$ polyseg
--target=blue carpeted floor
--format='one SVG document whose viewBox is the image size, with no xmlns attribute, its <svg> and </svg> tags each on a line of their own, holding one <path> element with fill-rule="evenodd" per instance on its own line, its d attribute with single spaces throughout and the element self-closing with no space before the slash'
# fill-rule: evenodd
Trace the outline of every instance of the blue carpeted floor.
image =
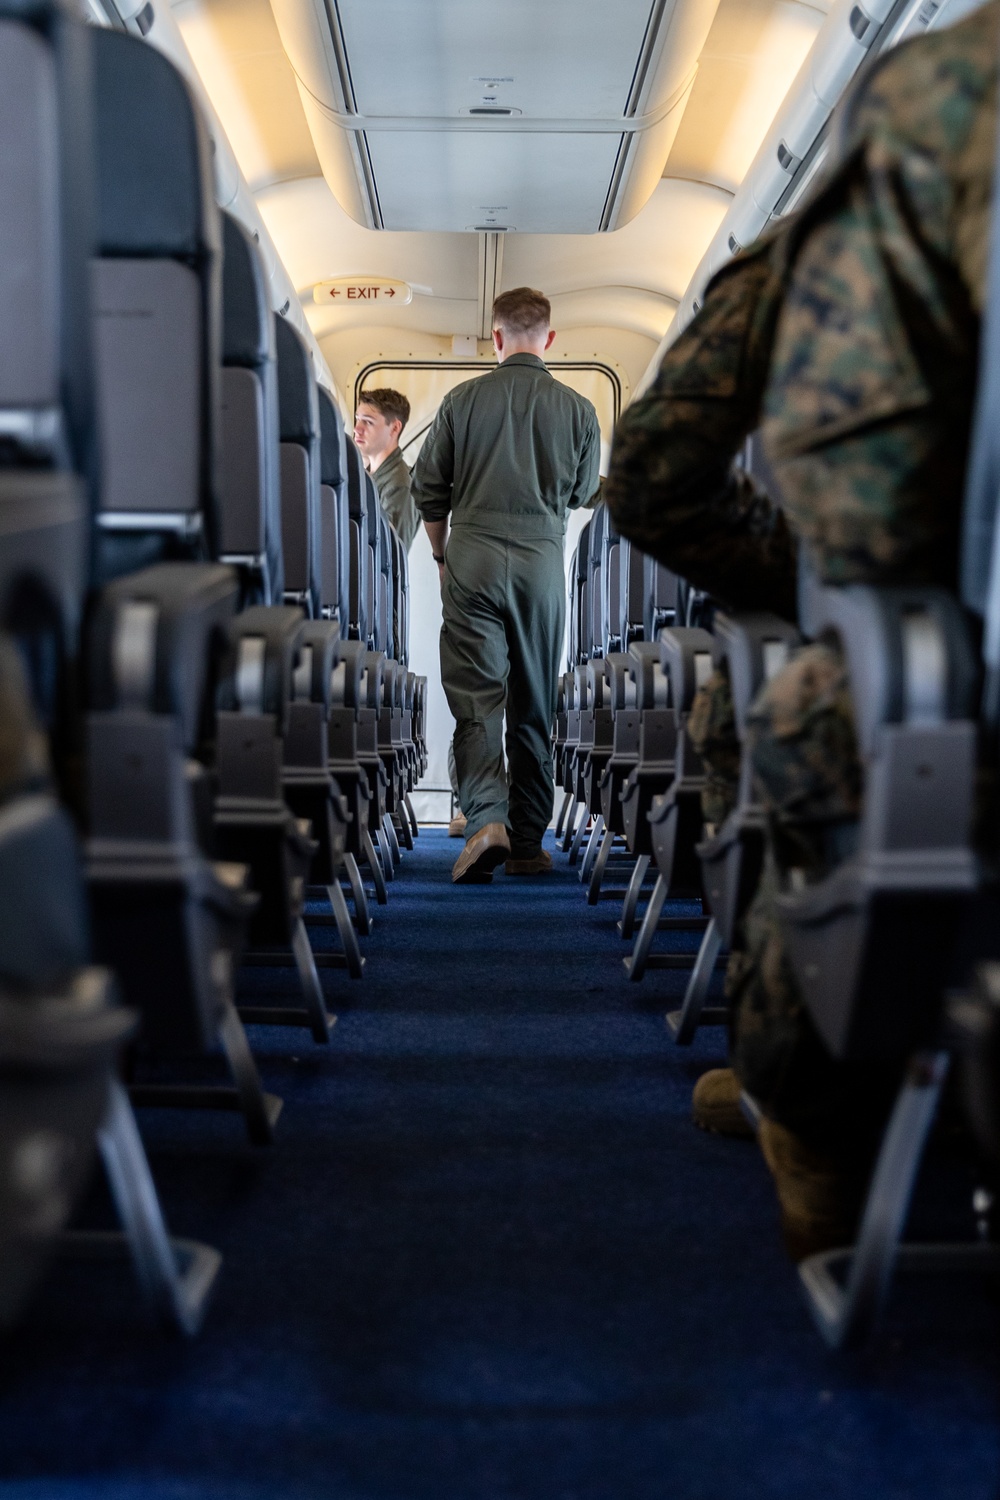
<svg viewBox="0 0 1000 1500">
<path fill-rule="evenodd" d="M 624 981 L 614 902 L 591 909 L 562 857 L 552 878 L 454 889 L 447 876 L 457 845 L 426 830 L 398 876 L 366 947 L 368 970 L 360 984 L 327 970 L 324 982 L 341 1017 L 329 1055 L 298 1034 L 262 1029 L 254 1038 L 267 1084 L 287 1101 L 273 1150 L 247 1148 L 236 1118 L 145 1112 L 142 1126 L 173 1230 L 217 1244 L 226 1260 L 203 1336 L 185 1345 L 146 1326 L 132 1285 L 106 1268 L 58 1266 L 23 1330 L 1 1347 L 0 1495 L 140 1500 L 603 1500 L 811 1500 L 994 1499 L 1000 1487 L 996 1304 L 981 1283 L 906 1281 L 896 1290 L 887 1329 L 863 1359 L 834 1358 L 819 1345 L 779 1242 L 767 1176 L 754 1146 L 701 1135 L 687 1120 L 692 1080 L 723 1051 L 717 1031 L 684 1054 L 669 1041 L 661 1015 L 684 975 L 656 972 L 635 988 Z M 257 970 L 247 988 L 292 994 L 291 974 Z"/>
</svg>

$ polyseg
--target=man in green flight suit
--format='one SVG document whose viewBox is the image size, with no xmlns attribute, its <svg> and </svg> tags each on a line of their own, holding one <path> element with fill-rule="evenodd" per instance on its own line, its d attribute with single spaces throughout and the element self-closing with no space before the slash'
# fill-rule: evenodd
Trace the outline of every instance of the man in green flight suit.
<svg viewBox="0 0 1000 1500">
<path fill-rule="evenodd" d="M 453 870 L 454 881 L 484 882 L 502 861 L 510 874 L 538 874 L 552 866 L 541 844 L 554 804 L 551 733 L 564 628 L 565 586 L 563 548 L 567 511 L 588 504 L 599 485 L 600 432 L 592 404 L 552 377 L 542 359 L 554 339 L 549 300 L 531 288 L 518 288 L 496 298 L 492 321 L 498 368 L 453 389 L 444 399 L 413 471 L 413 491 L 442 579 L 441 667 L 443 684 L 456 724 L 454 748 L 466 842 Z M 506 714 L 507 770 L 503 754 L 503 723 Z"/>
<path fill-rule="evenodd" d="M 399 439 L 410 415 L 410 403 L 403 394 L 390 388 L 378 388 L 361 392 L 356 414 L 354 437 L 376 486 L 381 504 L 407 552 L 419 528 L 419 519 L 412 499 L 410 473 L 399 447 Z"/>
</svg>

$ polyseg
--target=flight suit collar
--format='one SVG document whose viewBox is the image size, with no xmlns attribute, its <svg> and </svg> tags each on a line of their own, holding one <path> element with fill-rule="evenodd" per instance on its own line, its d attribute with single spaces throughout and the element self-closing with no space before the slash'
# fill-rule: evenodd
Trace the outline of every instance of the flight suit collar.
<svg viewBox="0 0 1000 1500">
<path fill-rule="evenodd" d="M 509 366 L 524 365 L 540 369 L 549 372 L 545 363 L 540 357 L 524 352 L 508 356 L 497 369 L 503 370 Z"/>
</svg>

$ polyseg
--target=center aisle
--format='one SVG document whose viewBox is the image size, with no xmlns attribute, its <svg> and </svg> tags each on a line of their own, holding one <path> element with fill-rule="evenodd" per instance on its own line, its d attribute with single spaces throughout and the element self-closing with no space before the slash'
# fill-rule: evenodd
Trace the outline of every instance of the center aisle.
<svg viewBox="0 0 1000 1500">
<path fill-rule="evenodd" d="M 668 1041 L 662 1013 L 683 975 L 653 975 L 638 988 L 624 983 L 613 901 L 591 910 L 561 855 L 552 877 L 453 888 L 448 875 L 459 845 L 425 829 L 378 912 L 361 984 L 325 971 L 340 1016 L 331 1055 L 289 1032 L 258 1031 L 254 1038 L 266 1082 L 287 1101 L 272 1152 L 252 1152 L 233 1119 L 146 1112 L 142 1125 L 173 1229 L 219 1245 L 226 1259 L 203 1336 L 184 1347 L 141 1325 L 134 1297 L 94 1296 L 95 1270 L 60 1269 L 28 1324 L 6 1348 L 0 1403 L 0 1495 L 168 1500 L 611 1500 L 854 1500 L 994 1495 L 997 1451 L 996 1318 L 980 1287 L 933 1298 L 903 1289 L 875 1352 L 860 1363 L 830 1357 L 814 1335 L 778 1239 L 771 1192 L 755 1146 L 701 1135 L 688 1121 L 692 1080 L 724 1047 L 717 1030 L 685 1054 Z M 255 992 L 293 984 L 272 969 L 253 975 Z"/>
</svg>

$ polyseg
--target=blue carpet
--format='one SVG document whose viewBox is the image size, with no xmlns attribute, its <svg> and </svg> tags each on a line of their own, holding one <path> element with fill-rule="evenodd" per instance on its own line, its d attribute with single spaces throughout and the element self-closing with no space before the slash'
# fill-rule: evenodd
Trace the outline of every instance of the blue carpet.
<svg viewBox="0 0 1000 1500">
<path fill-rule="evenodd" d="M 425 830 L 378 913 L 361 984 L 327 969 L 323 979 L 340 1019 L 327 1055 L 303 1035 L 262 1028 L 253 1037 L 267 1085 L 286 1099 L 276 1144 L 266 1153 L 245 1146 L 235 1117 L 145 1111 L 141 1122 L 172 1229 L 217 1244 L 226 1259 L 203 1336 L 187 1345 L 149 1328 L 127 1275 L 95 1266 L 57 1266 L 24 1327 L 1 1347 L 0 1495 L 30 1500 L 586 1500 L 891 1500 L 920 1496 L 994 1500 L 998 1471 L 997 1307 L 977 1282 L 907 1279 L 895 1291 L 885 1332 L 863 1359 L 829 1355 L 814 1333 L 779 1241 L 771 1192 L 755 1146 L 701 1135 L 687 1119 L 692 1080 L 723 1053 L 717 1030 L 683 1053 L 669 1041 L 662 1016 L 685 982 L 681 972 L 652 973 L 640 987 L 625 983 L 613 901 L 591 909 L 563 858 L 551 878 L 454 889 L 447 876 L 457 845 Z M 248 994 L 295 993 L 290 973 L 255 970 L 245 981 Z"/>
</svg>

